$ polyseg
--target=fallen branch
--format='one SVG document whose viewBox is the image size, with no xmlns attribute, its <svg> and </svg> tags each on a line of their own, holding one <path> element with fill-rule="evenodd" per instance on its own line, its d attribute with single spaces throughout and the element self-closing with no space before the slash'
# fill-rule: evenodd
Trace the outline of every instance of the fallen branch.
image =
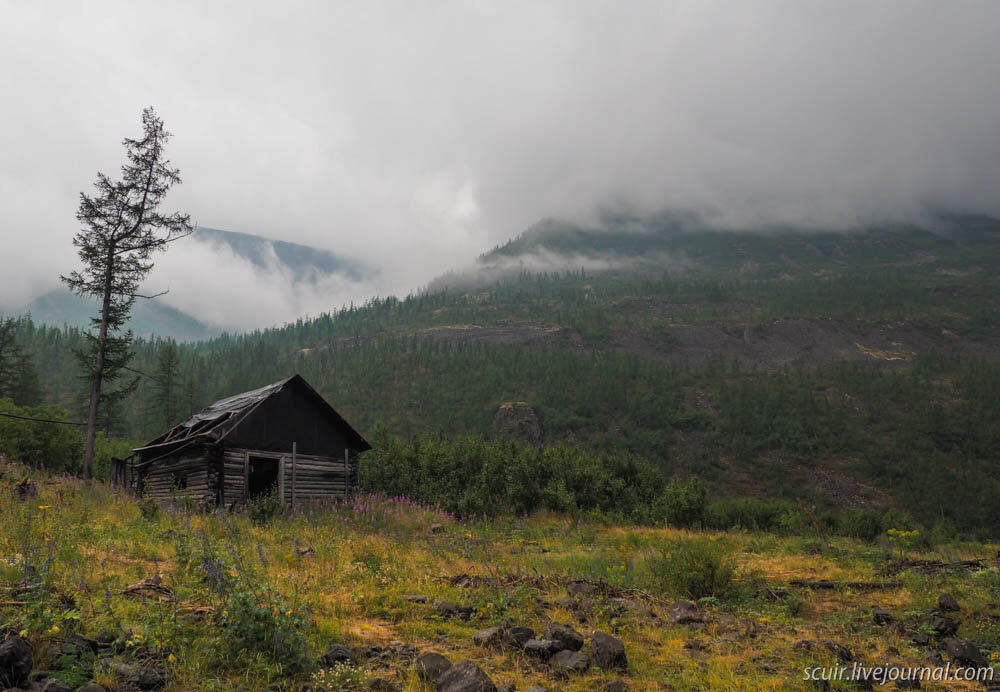
<svg viewBox="0 0 1000 692">
<path fill-rule="evenodd" d="M 865 582 L 861 581 L 841 582 L 837 582 L 829 580 L 791 580 L 788 585 L 792 587 L 816 589 L 819 590 L 831 590 L 841 588 L 848 588 L 862 590 L 877 590 L 884 589 L 899 588 L 903 585 L 902 582 Z"/>
</svg>

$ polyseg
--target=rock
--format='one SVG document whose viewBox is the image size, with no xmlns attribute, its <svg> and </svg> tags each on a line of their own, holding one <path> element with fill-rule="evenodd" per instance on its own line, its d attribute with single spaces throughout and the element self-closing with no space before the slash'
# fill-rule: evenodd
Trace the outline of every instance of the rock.
<svg viewBox="0 0 1000 692">
<path fill-rule="evenodd" d="M 403 596 L 404 600 L 415 603 L 422 604 L 427 603 L 429 599 L 427 595 L 421 594 L 408 594 Z"/>
<path fill-rule="evenodd" d="M 618 610 L 622 612 L 629 612 L 644 617 L 654 617 L 653 611 L 640 602 L 633 599 L 623 598 L 612 598 L 607 601 Z"/>
<path fill-rule="evenodd" d="M 526 642 L 535 637 L 535 633 L 532 629 L 527 627 L 516 626 L 511 627 L 504 631 L 503 638 L 505 643 L 510 646 L 517 648 L 524 648 Z"/>
<path fill-rule="evenodd" d="M 557 643 L 552 640 L 546 639 L 530 639 L 524 645 L 523 649 L 527 654 L 544 659 L 548 658 L 559 650 Z"/>
<path fill-rule="evenodd" d="M 921 680 L 914 674 L 911 680 L 908 673 L 907 679 L 900 679 L 896 681 L 896 688 L 902 690 L 916 690 L 921 689 Z"/>
<path fill-rule="evenodd" d="M 497 687 L 497 692 L 517 692 L 514 683 L 505 683 Z"/>
<path fill-rule="evenodd" d="M 577 608 L 578 604 L 576 598 L 569 596 L 565 597 L 561 597 L 555 601 L 555 605 L 568 609 L 573 609 Z"/>
<path fill-rule="evenodd" d="M 595 665 L 600 668 L 606 670 L 627 668 L 627 659 L 623 643 L 618 639 L 601 632 L 595 632 L 591 640 L 591 648 Z"/>
<path fill-rule="evenodd" d="M 108 692 L 107 689 L 100 685 L 95 683 L 91 683 L 78 688 L 77 692 Z"/>
<path fill-rule="evenodd" d="M 426 681 L 435 682 L 452 664 L 447 658 L 440 654 L 435 652 L 426 652 L 419 655 L 416 660 L 416 666 L 418 677 Z"/>
<path fill-rule="evenodd" d="M 31 650 L 28 644 L 16 634 L 6 638 L 0 645 L 0 688 L 17 687 L 24 685 L 27 681 L 33 665 Z"/>
<path fill-rule="evenodd" d="M 940 637 L 948 637 L 956 634 L 961 621 L 943 616 L 936 616 L 931 619 L 931 626 L 937 633 Z"/>
<path fill-rule="evenodd" d="M 529 687 L 531 688 L 526 688 L 522 690 L 516 691 L 517 692 L 547 692 L 546 688 L 536 687 Z"/>
<path fill-rule="evenodd" d="M 693 602 L 685 601 L 676 601 L 669 607 L 669 619 L 671 623 L 684 625 L 704 623 L 705 619 L 704 615 Z"/>
<path fill-rule="evenodd" d="M 943 612 L 959 612 L 961 609 L 956 599 L 949 593 L 943 593 L 939 596 L 938 603 L 939 609 Z"/>
<path fill-rule="evenodd" d="M 378 678 L 369 682 L 366 688 L 372 692 L 401 692 L 401 688 L 390 680 L 383 678 Z"/>
<path fill-rule="evenodd" d="M 473 612 L 473 608 L 466 606 L 461 606 L 449 602 L 439 601 L 434 603 L 435 612 L 441 617 L 447 619 L 459 618 L 466 621 L 470 619 Z"/>
<path fill-rule="evenodd" d="M 912 638 L 913 643 L 922 646 L 926 646 L 930 643 L 930 638 L 927 634 L 921 633 L 916 633 Z"/>
<path fill-rule="evenodd" d="M 46 680 L 41 688 L 42 692 L 73 692 L 73 688 L 62 681 L 55 678 L 50 678 Z"/>
<path fill-rule="evenodd" d="M 585 654 L 567 649 L 558 652 L 552 656 L 549 662 L 550 665 L 556 673 L 581 673 L 586 671 L 590 666 L 590 657 Z"/>
<path fill-rule="evenodd" d="M 965 666 L 969 666 L 987 668 L 990 664 L 986 658 L 974 643 L 956 638 L 951 637 L 946 639 L 942 642 L 949 657 L 953 662 Z"/>
<path fill-rule="evenodd" d="M 472 661 L 466 660 L 451 666 L 438 678 L 436 687 L 438 692 L 496 692 L 496 687 L 487 675 Z"/>
<path fill-rule="evenodd" d="M 167 681 L 163 672 L 153 667 L 129 664 L 117 659 L 112 659 L 107 662 L 108 667 L 123 681 L 141 690 L 161 690 Z"/>
<path fill-rule="evenodd" d="M 355 653 L 349 648 L 340 644 L 332 644 L 320 659 L 321 666 L 331 667 L 339 663 L 354 664 L 356 659 Z"/>
<path fill-rule="evenodd" d="M 493 427 L 498 436 L 514 438 L 528 443 L 532 445 L 539 445 L 543 440 L 543 433 L 540 421 L 534 409 L 530 404 L 523 402 L 506 402 L 501 404 L 493 419 Z"/>
<path fill-rule="evenodd" d="M 570 626 L 555 622 L 550 622 L 547 626 L 544 633 L 544 637 L 555 642 L 559 650 L 580 651 L 584 643 L 583 637 Z"/>
<path fill-rule="evenodd" d="M 60 652 L 64 655 L 79 657 L 86 654 L 92 653 L 96 653 L 98 649 L 98 643 L 94 641 L 77 634 L 72 634 L 64 641 L 60 647 Z"/>
<path fill-rule="evenodd" d="M 594 594 L 598 591 L 598 587 L 594 584 L 588 582 L 578 581 L 567 583 L 567 592 L 571 595 L 575 596 L 584 595 L 590 595 Z"/>
<path fill-rule="evenodd" d="M 439 523 L 438 524 L 434 524 L 429 527 L 429 531 L 433 534 L 441 533 L 444 529 L 444 526 Z"/>
<path fill-rule="evenodd" d="M 497 647 L 501 645 L 503 641 L 502 632 L 499 627 L 490 627 L 476 633 L 473 637 L 474 642 L 477 646 L 484 647 Z"/>
<path fill-rule="evenodd" d="M 854 654 L 845 646 L 836 642 L 827 640 L 823 642 L 824 647 L 836 654 L 841 663 L 848 663 L 854 661 Z"/>
<path fill-rule="evenodd" d="M 623 681 L 619 680 L 614 680 L 607 683 L 603 688 L 603 692 L 628 692 L 628 687 Z"/>
<path fill-rule="evenodd" d="M 887 625 L 893 622 L 894 619 L 892 615 L 887 611 L 878 606 L 872 606 L 872 613 L 873 619 L 876 625 L 883 626 Z"/>
</svg>

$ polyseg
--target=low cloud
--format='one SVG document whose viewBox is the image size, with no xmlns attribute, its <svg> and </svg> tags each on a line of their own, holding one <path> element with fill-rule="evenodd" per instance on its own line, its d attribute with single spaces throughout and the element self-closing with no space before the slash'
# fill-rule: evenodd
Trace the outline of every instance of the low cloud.
<svg viewBox="0 0 1000 692">
<path fill-rule="evenodd" d="M 392 0 L 387 2 L 262 4 L 113 2 L 8 4 L 0 30 L 0 88 L 7 98 L 0 136 L 0 226 L 3 230 L 0 308 L 29 300 L 76 264 L 71 245 L 78 191 L 90 189 L 96 170 L 115 173 L 121 161 L 120 138 L 137 134 L 142 106 L 154 104 L 175 136 L 168 152 L 186 181 L 167 200 L 202 224 L 320 247 L 383 269 L 370 285 L 332 284 L 314 296 L 213 256 L 191 257 L 178 247 L 161 258 L 153 280 L 172 284 L 171 301 L 208 320 L 238 314 L 242 325 L 294 319 L 299 312 L 343 304 L 365 289 L 371 295 L 408 292 L 550 215 L 588 222 L 607 204 L 649 213 L 665 209 L 693 209 L 715 225 L 745 229 L 776 223 L 832 228 L 917 218 L 930 207 L 1000 215 L 1000 88 L 998 84 L 1000 6 L 997 2 L 748 0 L 609 3 L 601 0 L 489 3 L 448 0 L 428 5 Z M 183 297 L 202 281 L 212 282 L 215 299 Z"/>
</svg>

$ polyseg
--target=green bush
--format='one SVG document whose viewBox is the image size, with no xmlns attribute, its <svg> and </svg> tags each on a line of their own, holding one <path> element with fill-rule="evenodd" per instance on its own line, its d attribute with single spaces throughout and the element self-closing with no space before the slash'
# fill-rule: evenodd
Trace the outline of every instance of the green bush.
<svg viewBox="0 0 1000 692">
<path fill-rule="evenodd" d="M 722 599 L 734 594 L 736 566 L 723 546 L 712 540 L 704 538 L 691 539 L 681 538 L 667 544 L 649 562 L 649 570 L 653 588 L 660 593 L 671 595 L 679 595 L 696 600 L 709 597 Z"/>
<path fill-rule="evenodd" d="M 43 468 L 54 471 L 77 471 L 82 461 L 83 440 L 78 427 L 54 423 L 44 423 L 2 416 L 0 420 L 0 452 L 10 460 L 22 462 L 36 468 Z M 56 406 L 15 406 L 10 399 L 0 399 L 0 412 L 26 418 L 68 421 L 66 411 Z"/>
<path fill-rule="evenodd" d="M 247 514 L 249 519 L 255 524 L 262 525 L 269 522 L 281 512 L 281 503 L 276 489 L 249 500 L 247 504 Z"/>
<path fill-rule="evenodd" d="M 707 504 L 707 492 L 697 478 L 692 478 L 683 483 L 676 478 L 666 485 L 658 501 L 658 513 L 669 525 L 684 528 L 696 526 L 700 526 L 704 521 Z"/>
<path fill-rule="evenodd" d="M 770 531 L 781 531 L 796 524 L 801 526 L 803 522 L 795 522 L 794 515 L 802 513 L 794 503 L 781 500 L 762 500 L 755 498 L 730 498 L 709 503 L 705 513 L 705 525 L 710 528 L 724 531 L 737 528 L 749 530 Z"/>
</svg>

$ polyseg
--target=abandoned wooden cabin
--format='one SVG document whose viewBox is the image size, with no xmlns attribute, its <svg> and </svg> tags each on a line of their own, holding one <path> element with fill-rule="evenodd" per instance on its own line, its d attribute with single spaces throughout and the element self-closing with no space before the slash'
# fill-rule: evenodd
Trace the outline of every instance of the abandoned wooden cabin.
<svg viewBox="0 0 1000 692">
<path fill-rule="evenodd" d="M 119 471 L 119 475 L 127 476 L 129 484 L 155 500 L 166 500 L 181 492 L 204 503 L 229 507 L 244 505 L 250 500 L 276 490 L 283 505 L 347 495 L 358 485 L 358 455 L 371 447 L 299 374 L 270 385 L 222 399 L 133 452 L 127 472 Z"/>
</svg>

